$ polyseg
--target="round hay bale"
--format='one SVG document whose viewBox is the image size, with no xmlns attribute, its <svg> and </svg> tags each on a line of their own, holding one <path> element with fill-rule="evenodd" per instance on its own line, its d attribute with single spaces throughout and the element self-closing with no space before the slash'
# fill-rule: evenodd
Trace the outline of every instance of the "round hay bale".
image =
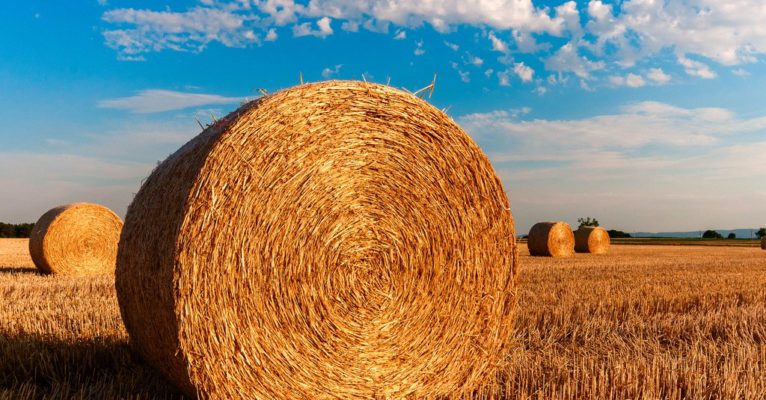
<svg viewBox="0 0 766 400">
<path fill-rule="evenodd" d="M 53 208 L 41 216 L 32 230 L 29 241 L 29 251 L 35 265 L 41 273 L 63 275 L 98 275 L 114 273 L 119 240 L 123 222 L 115 213 L 101 205 L 86 203 L 74 203 Z"/>
<path fill-rule="evenodd" d="M 248 103 L 210 127 L 163 162 L 145 182 L 129 208 L 118 255 L 116 285 L 121 312 L 132 343 L 139 353 L 189 396 L 225 399 L 244 398 L 430 398 L 470 394 L 493 382 L 508 352 L 515 301 L 514 279 L 518 264 L 512 217 L 506 195 L 489 162 L 476 144 L 444 113 L 411 94 L 382 85 L 349 81 L 331 81 L 297 86 Z"/>
<path fill-rule="evenodd" d="M 575 243 L 575 251 L 579 253 L 605 254 L 608 252 L 610 245 L 610 238 L 608 232 L 604 229 L 600 227 L 588 226 L 583 226 L 574 231 Z"/>
<path fill-rule="evenodd" d="M 541 222 L 534 225 L 530 230 L 528 236 L 528 247 L 531 255 L 536 256 L 565 257 L 573 256 L 574 252 L 575 238 L 570 226 L 564 222 Z"/>
<path fill-rule="evenodd" d="M 766 250 L 766 236 L 761 238 L 761 249 Z"/>
</svg>

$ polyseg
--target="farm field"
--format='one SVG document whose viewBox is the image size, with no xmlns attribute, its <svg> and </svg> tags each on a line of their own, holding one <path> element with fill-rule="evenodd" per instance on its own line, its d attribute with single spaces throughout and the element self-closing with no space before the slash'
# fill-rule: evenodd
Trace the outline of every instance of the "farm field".
<svg viewBox="0 0 766 400">
<path fill-rule="evenodd" d="M 729 398 L 753 399 L 766 398 L 766 285 L 766 251 L 751 247 L 615 245 L 609 255 L 598 256 L 579 254 L 567 259 L 531 258 L 523 244 L 514 346 L 503 374 L 487 388 L 488 397 L 513 399 L 626 398 L 636 399 Z M 178 398 L 176 391 L 130 353 L 111 278 L 55 278 L 37 275 L 27 252 L 27 240 L 0 239 L 0 399 L 77 398 Z"/>
</svg>

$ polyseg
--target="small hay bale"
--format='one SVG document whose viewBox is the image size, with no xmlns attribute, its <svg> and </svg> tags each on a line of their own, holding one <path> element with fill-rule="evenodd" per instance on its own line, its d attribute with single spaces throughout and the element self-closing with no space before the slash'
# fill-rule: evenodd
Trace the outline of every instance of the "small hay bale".
<svg viewBox="0 0 766 400">
<path fill-rule="evenodd" d="M 765 236 L 761 238 L 761 249 L 766 250 L 766 236 Z"/>
<path fill-rule="evenodd" d="M 569 224 L 562 222 L 542 222 L 534 225 L 530 230 L 528 236 L 528 246 L 531 255 L 536 256 L 565 257 L 573 256 L 575 242 L 574 235 Z"/>
<path fill-rule="evenodd" d="M 41 216 L 35 225 L 29 239 L 29 252 L 36 267 L 41 273 L 61 275 L 101 275 L 114 273 L 119 240 L 123 222 L 117 215 L 107 208 L 100 205 L 87 203 L 74 203 L 53 208 Z"/>
<path fill-rule="evenodd" d="M 583 226 L 574 231 L 575 241 L 575 251 L 579 253 L 604 254 L 608 252 L 610 245 L 610 238 L 608 232 L 604 229 L 600 227 L 588 226 Z"/>
<path fill-rule="evenodd" d="M 316 398 L 370 399 L 375 398 L 433 398 L 469 395 L 494 382 L 511 342 L 515 276 L 518 264 L 512 217 L 503 186 L 480 148 L 444 113 L 411 94 L 382 85 L 349 81 L 333 81 L 297 86 L 248 103 L 204 131 L 163 162 L 145 182 L 129 208 L 119 250 L 116 283 L 121 313 L 134 348 L 189 396 L 220 399 L 255 398 L 289 399 Z"/>
</svg>

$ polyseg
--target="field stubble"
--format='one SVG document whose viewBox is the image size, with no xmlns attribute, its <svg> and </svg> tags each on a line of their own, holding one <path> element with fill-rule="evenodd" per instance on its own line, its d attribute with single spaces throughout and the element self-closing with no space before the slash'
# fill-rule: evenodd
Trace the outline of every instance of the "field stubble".
<svg viewBox="0 0 766 400">
<path fill-rule="evenodd" d="M 564 259 L 529 257 L 524 246 L 513 352 L 509 353 L 506 371 L 488 390 L 498 398 L 519 399 L 551 399 L 588 398 L 639 399 L 723 398 L 766 399 L 766 252 L 755 248 L 615 245 L 609 255 L 580 254 Z M 36 274 L 28 255 L 25 240 L 0 240 L 0 399 L 75 398 L 177 398 L 178 393 L 130 353 L 111 278 L 52 278 Z"/>
</svg>

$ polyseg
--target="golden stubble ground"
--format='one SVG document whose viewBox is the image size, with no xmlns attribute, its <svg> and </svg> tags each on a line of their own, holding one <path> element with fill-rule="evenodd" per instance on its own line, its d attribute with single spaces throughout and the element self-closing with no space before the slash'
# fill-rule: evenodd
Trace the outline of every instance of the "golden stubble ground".
<svg viewBox="0 0 766 400">
<path fill-rule="evenodd" d="M 573 398 L 650 399 L 715 398 L 766 399 L 766 251 L 752 247 L 613 246 L 609 255 L 578 254 L 569 259 L 531 258 L 523 246 L 515 340 L 504 373 L 491 385 L 498 398 L 568 399 Z M 0 399 L 77 398 L 178 398 L 175 391 L 131 353 L 120 318 L 112 278 L 60 278 L 37 275 L 27 252 L 27 240 L 0 239 Z"/>
</svg>

